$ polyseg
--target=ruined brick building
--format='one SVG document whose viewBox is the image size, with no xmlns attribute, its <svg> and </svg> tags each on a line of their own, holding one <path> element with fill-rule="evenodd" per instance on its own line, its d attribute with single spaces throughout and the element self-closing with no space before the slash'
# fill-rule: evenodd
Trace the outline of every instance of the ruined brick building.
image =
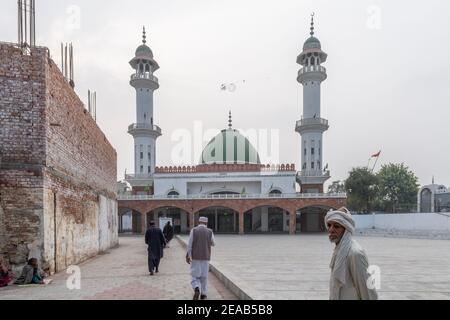
<svg viewBox="0 0 450 320">
<path fill-rule="evenodd" d="M 116 152 L 56 65 L 51 59 L 47 48 L 37 47 L 31 48 L 31 54 L 25 54 L 15 45 L 0 42 L 0 255 L 7 259 L 16 269 L 25 264 L 28 258 L 38 257 L 44 267 L 52 272 L 63 270 L 70 265 L 79 263 L 118 244 L 118 223 L 116 193 Z"/>
</svg>

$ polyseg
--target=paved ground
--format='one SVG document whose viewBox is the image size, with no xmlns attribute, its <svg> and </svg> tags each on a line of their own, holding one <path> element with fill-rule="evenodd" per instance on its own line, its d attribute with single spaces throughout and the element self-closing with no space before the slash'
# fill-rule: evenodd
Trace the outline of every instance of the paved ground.
<svg viewBox="0 0 450 320">
<path fill-rule="evenodd" d="M 0 299 L 16 299 L 71 300 L 121 300 L 125 299 L 140 300 L 191 300 L 193 293 L 190 285 L 189 266 L 184 262 L 185 252 L 177 240 L 172 241 L 170 249 L 165 250 L 165 258 L 161 261 L 160 273 L 152 278 L 148 273 L 146 248 L 142 238 L 125 237 L 120 239 L 120 247 L 112 250 L 107 254 L 100 256 L 80 265 L 82 278 L 81 290 L 69 290 L 66 286 L 66 282 L 69 275 L 64 272 L 51 277 L 54 281 L 50 285 L 43 287 L 11 287 L 0 289 Z M 237 299 L 214 275 L 210 273 L 209 300 L 232 300 Z"/>
<path fill-rule="evenodd" d="M 276 299 L 285 300 L 328 299 L 329 264 L 332 253 L 332 246 L 324 235 L 279 236 L 275 235 L 235 236 L 224 236 L 216 235 L 217 246 L 213 252 L 213 264 L 242 289 L 255 299 Z M 370 237 L 357 237 L 356 239 L 365 249 L 369 257 L 370 264 L 381 267 L 381 289 L 379 293 L 380 299 L 406 299 L 410 300 L 423 299 L 450 299 L 450 241 L 444 240 L 406 239 Z"/>
</svg>

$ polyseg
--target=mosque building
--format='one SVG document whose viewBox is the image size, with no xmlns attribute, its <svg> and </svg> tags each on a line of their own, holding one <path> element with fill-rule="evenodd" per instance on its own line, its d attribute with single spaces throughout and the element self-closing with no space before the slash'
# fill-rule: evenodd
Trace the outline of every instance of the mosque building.
<svg viewBox="0 0 450 320">
<path fill-rule="evenodd" d="M 154 118 L 153 96 L 159 85 L 158 78 L 154 74 L 159 68 L 152 51 L 146 43 L 146 36 L 144 28 L 143 40 L 130 64 L 134 70 L 130 83 L 136 91 L 136 123 L 128 126 L 128 133 L 134 137 L 134 174 L 126 174 L 124 181 L 119 183 L 119 232 L 143 233 L 151 220 L 159 224 L 160 218 L 172 218 L 176 233 L 187 233 L 195 225 L 201 215 L 209 218 L 209 225 L 216 233 L 235 234 L 325 232 L 324 217 L 327 211 L 346 205 L 346 194 L 324 194 L 324 184 L 330 177 L 330 173 L 323 164 L 323 135 L 329 128 L 328 120 L 321 117 L 321 83 L 327 79 L 327 69 L 321 65 L 327 61 L 327 54 L 322 50 L 320 41 L 314 36 L 314 20 L 312 19 L 310 36 L 304 44 L 303 49 L 296 61 L 301 66 L 297 80 L 303 88 L 303 115 L 294 127 L 301 137 L 301 147 L 299 151 L 302 167 L 298 172 L 294 164 L 265 165 L 261 163 L 258 152 L 247 138 L 233 127 L 231 113 L 228 126 L 209 142 L 203 151 L 198 165 L 182 167 L 156 166 L 156 141 L 163 133 Z M 297 193 L 297 183 L 300 187 Z"/>
</svg>

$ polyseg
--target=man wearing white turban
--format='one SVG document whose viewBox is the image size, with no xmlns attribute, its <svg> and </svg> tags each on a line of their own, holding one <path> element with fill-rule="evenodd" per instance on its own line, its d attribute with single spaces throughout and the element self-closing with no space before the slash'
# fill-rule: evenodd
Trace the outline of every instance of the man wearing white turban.
<svg viewBox="0 0 450 320">
<path fill-rule="evenodd" d="M 378 300 L 378 296 L 376 290 L 369 283 L 370 275 L 368 270 L 369 264 L 367 256 L 362 248 L 352 237 L 355 230 L 355 223 L 349 211 L 345 207 L 335 211 L 330 211 L 325 218 L 325 224 L 327 228 L 330 241 L 336 245 L 332 258 L 330 266 L 331 270 L 330 289 L 330 300 Z"/>
<path fill-rule="evenodd" d="M 192 279 L 191 284 L 194 291 L 194 296 L 193 300 L 206 300 L 208 292 L 208 283 L 209 263 L 211 259 L 211 246 L 215 246 L 215 241 L 213 231 L 207 227 L 208 222 L 208 218 L 204 217 L 200 217 L 199 221 L 199 225 L 191 230 L 186 257 L 186 262 L 191 265 L 191 275 Z"/>
</svg>

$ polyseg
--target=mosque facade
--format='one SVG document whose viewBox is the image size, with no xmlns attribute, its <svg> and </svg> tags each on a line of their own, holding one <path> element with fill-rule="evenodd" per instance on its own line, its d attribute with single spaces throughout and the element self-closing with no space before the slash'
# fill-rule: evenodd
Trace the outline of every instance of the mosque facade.
<svg viewBox="0 0 450 320">
<path fill-rule="evenodd" d="M 153 95 L 159 87 L 158 79 L 154 74 L 159 68 L 152 51 L 147 45 L 145 30 L 142 44 L 138 47 L 130 64 L 134 71 L 129 84 L 136 90 L 136 122 L 128 127 L 128 133 L 134 137 L 134 174 L 126 174 L 124 181 L 118 183 L 119 232 L 143 233 L 151 220 L 159 224 L 161 218 L 171 218 L 177 233 L 187 233 L 197 222 L 200 216 L 209 217 L 209 225 L 216 233 L 239 234 L 325 232 L 324 217 L 327 211 L 346 205 L 346 194 L 324 194 L 324 183 L 331 177 L 327 166 L 323 166 L 323 135 L 329 128 L 328 120 L 321 117 L 321 83 L 327 79 L 327 70 L 321 65 L 327 61 L 327 54 L 322 51 L 321 43 L 314 35 L 314 23 L 312 19 L 310 36 L 306 41 L 296 62 L 301 66 L 297 80 L 303 88 L 303 115 L 295 125 L 295 130 L 300 134 L 301 140 L 298 152 L 303 166 L 299 171 L 294 164 L 262 165 L 258 152 L 249 140 L 233 127 L 230 113 L 228 127 L 222 131 L 206 145 L 197 166 L 156 166 L 156 142 L 163 132 L 154 119 Z"/>
</svg>

